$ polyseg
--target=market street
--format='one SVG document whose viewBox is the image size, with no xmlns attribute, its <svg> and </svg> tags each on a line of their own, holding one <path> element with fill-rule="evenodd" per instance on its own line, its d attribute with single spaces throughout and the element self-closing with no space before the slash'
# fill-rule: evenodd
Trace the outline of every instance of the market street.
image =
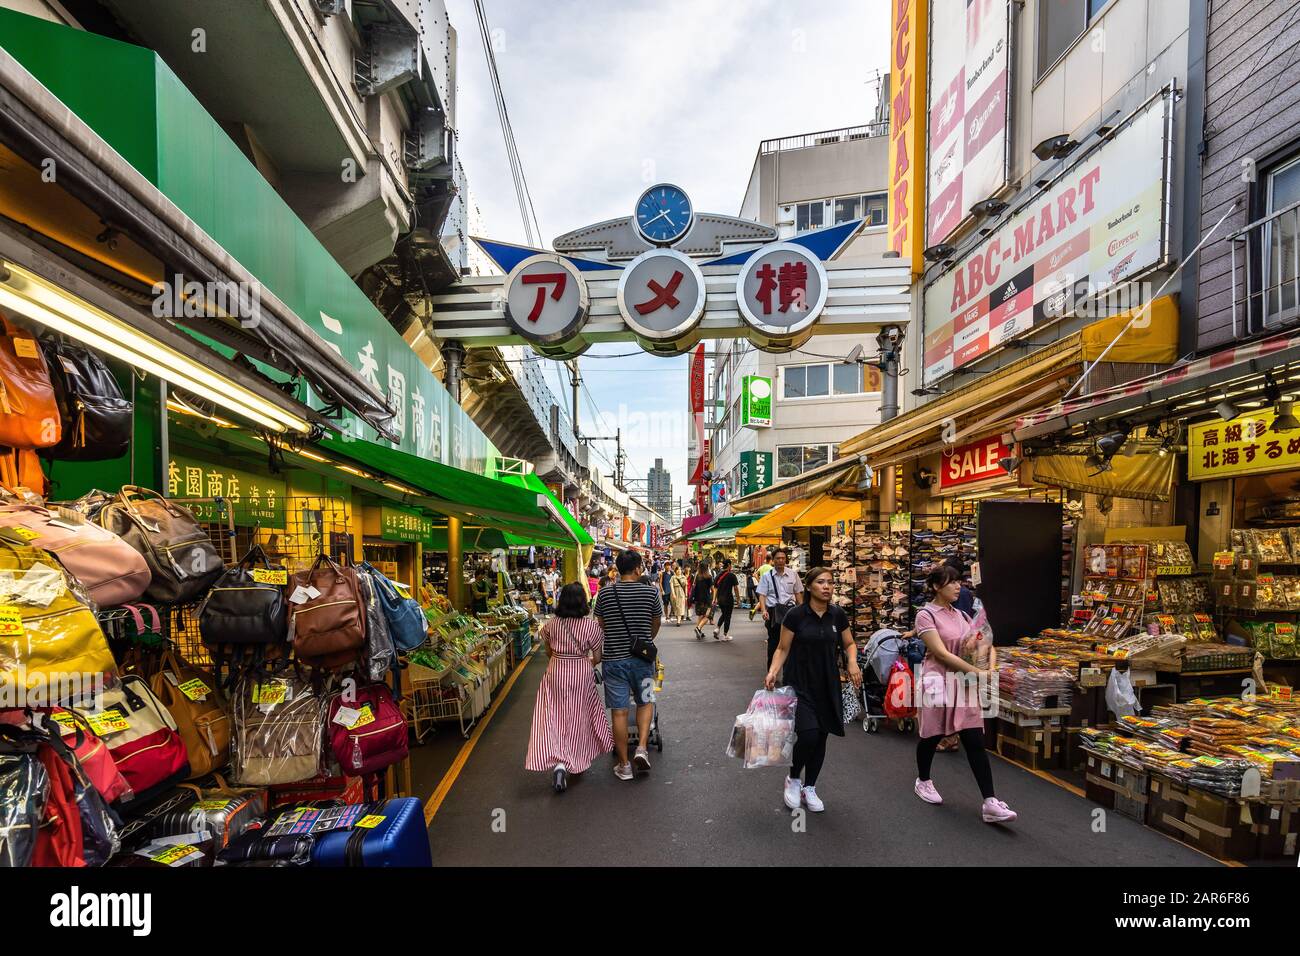
<svg viewBox="0 0 1300 956">
<path fill-rule="evenodd" d="M 561 796 L 551 792 L 549 777 L 522 769 L 536 690 L 546 666 L 545 653 L 536 653 L 482 735 L 429 828 L 436 865 L 782 865 L 921 865 L 1214 866 L 1213 860 L 1129 819 L 1108 813 L 1105 833 L 1092 832 L 1094 804 L 995 757 L 993 769 L 1000 796 L 1021 815 L 1014 825 L 999 828 L 980 822 L 978 793 L 962 753 L 940 754 L 933 777 L 947 802 L 941 807 L 926 806 L 913 795 L 915 737 L 887 729 L 869 737 L 858 722 L 847 726 L 844 739 L 831 738 L 819 790 L 828 808 L 823 814 L 808 814 L 806 832 L 793 833 L 791 813 L 781 804 L 781 770 L 746 770 L 723 753 L 732 722 L 759 685 L 766 655 L 761 623 L 737 610 L 732 644 L 695 641 L 690 626 L 664 625 L 658 637 L 667 675 L 661 699 L 664 754 L 651 753 L 653 769 L 649 777 L 623 783 L 612 776 L 610 759 L 601 758 Z"/>
</svg>

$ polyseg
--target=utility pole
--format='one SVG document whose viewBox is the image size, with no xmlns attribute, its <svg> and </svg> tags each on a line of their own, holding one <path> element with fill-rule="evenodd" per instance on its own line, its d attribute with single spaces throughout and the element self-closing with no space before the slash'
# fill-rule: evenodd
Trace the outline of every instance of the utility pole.
<svg viewBox="0 0 1300 956">
<path fill-rule="evenodd" d="M 580 373 L 578 358 L 573 358 L 567 363 L 570 374 L 570 382 L 572 390 L 572 426 L 575 439 L 580 439 L 579 414 L 579 391 L 582 379 Z"/>
</svg>

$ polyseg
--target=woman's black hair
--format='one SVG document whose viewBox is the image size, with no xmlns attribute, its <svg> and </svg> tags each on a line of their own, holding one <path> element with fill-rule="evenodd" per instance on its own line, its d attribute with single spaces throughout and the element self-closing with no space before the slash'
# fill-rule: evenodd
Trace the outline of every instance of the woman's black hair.
<svg viewBox="0 0 1300 956">
<path fill-rule="evenodd" d="M 589 608 L 588 590 L 584 585 L 577 583 L 571 583 L 563 586 L 560 591 L 556 602 L 555 615 L 561 618 L 582 618 L 587 616 Z"/>
<path fill-rule="evenodd" d="M 955 581 L 960 581 L 961 577 L 957 570 L 947 563 L 936 567 L 930 572 L 926 580 L 927 590 L 930 596 L 934 597 L 940 589 Z"/>
</svg>

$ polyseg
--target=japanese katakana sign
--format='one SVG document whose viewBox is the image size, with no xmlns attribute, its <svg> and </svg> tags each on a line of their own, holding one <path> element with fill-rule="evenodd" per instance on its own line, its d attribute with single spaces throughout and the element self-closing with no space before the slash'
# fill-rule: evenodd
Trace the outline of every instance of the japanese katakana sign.
<svg viewBox="0 0 1300 956">
<path fill-rule="evenodd" d="M 540 344 L 556 344 L 572 338 L 582 327 L 586 320 L 589 301 L 585 280 L 579 270 L 563 257 L 541 253 L 523 260 L 509 274 L 504 289 L 506 318 L 512 327 L 524 338 Z"/>
<path fill-rule="evenodd" d="M 670 341 L 688 334 L 698 325 L 705 309 L 705 281 L 699 267 L 686 255 L 671 249 L 656 249 L 641 254 L 628 265 L 620 278 L 617 296 L 619 310 L 627 324 L 640 336 L 654 342 Z"/>
<path fill-rule="evenodd" d="M 825 305 L 828 288 L 826 273 L 822 263 L 803 247 L 789 243 L 777 243 L 765 247 L 746 262 L 737 279 L 737 295 L 740 311 L 750 325 L 762 332 L 784 334 L 797 332 L 812 325 L 820 315 Z"/>
<path fill-rule="evenodd" d="M 1226 423 L 1218 420 L 1191 426 L 1188 439 L 1188 471 L 1190 480 L 1202 480 L 1300 469 L 1300 430 L 1277 432 L 1271 430 L 1275 415 L 1270 409 L 1249 413 Z"/>
<path fill-rule="evenodd" d="M 168 462 L 168 497 L 195 499 L 224 499 L 233 512 L 235 525 L 268 528 L 285 528 L 286 481 L 267 478 L 225 466 L 217 466 L 173 453 Z M 213 500 L 186 504 L 200 522 L 224 522 L 223 509 Z"/>
</svg>

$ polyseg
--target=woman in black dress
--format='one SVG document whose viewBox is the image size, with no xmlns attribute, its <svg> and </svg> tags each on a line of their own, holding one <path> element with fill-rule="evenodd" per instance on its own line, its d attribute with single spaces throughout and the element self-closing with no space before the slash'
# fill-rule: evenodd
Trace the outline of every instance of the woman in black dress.
<svg viewBox="0 0 1300 956">
<path fill-rule="evenodd" d="M 692 586 L 691 599 L 694 606 L 696 621 L 694 630 L 696 639 L 702 641 L 704 637 L 704 628 L 710 619 L 713 599 L 713 580 L 706 562 L 701 562 L 696 571 Z"/>
<path fill-rule="evenodd" d="M 720 612 L 719 623 L 714 627 L 713 636 L 714 640 L 731 641 L 729 633 L 739 582 L 732 569 L 732 561 L 724 560 L 720 571 L 714 581 L 715 599 Z"/>
<path fill-rule="evenodd" d="M 795 715 L 796 742 L 793 751 L 792 767 L 784 786 L 784 803 L 792 810 L 803 804 L 814 813 L 825 809 L 814 788 L 824 760 L 828 734 L 843 736 L 843 703 L 838 661 L 841 648 L 846 656 L 849 675 L 856 689 L 861 687 L 862 675 L 856 661 L 856 648 L 848 618 L 843 609 L 830 603 L 832 595 L 832 574 L 829 569 L 818 567 L 807 572 L 804 578 L 804 603 L 791 610 L 782 621 L 779 642 L 764 684 L 769 690 L 775 688 L 784 669 L 784 682 L 795 689 L 798 699 Z"/>
</svg>

